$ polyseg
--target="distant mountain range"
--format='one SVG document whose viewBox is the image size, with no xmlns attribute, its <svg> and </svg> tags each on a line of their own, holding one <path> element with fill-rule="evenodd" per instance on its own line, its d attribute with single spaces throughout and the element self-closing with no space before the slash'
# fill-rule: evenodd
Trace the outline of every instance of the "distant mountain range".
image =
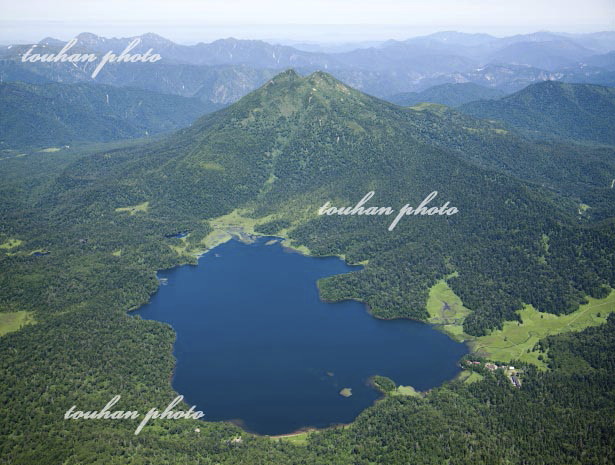
<svg viewBox="0 0 615 465">
<path fill-rule="evenodd" d="M 420 92 L 412 92 L 396 94 L 387 98 L 388 101 L 403 106 L 410 106 L 424 102 L 441 104 L 453 107 L 478 100 L 486 100 L 502 98 L 505 94 L 502 90 L 486 87 L 472 83 L 466 83 L 452 84 L 448 83 L 446 84 L 437 85 Z"/>
<path fill-rule="evenodd" d="M 88 83 L 76 84 L 28 84 L 16 82 L 0 84 L 0 148 L 59 145 L 69 144 L 78 141 L 94 141 L 98 142 L 147 136 L 188 126 L 198 117 L 218 107 L 206 104 L 197 99 L 159 93 L 131 88 L 122 88 Z"/>
<path fill-rule="evenodd" d="M 474 66 L 483 66 L 489 63 L 503 63 L 527 65 L 550 70 L 577 63 L 590 56 L 603 54 L 615 50 L 615 31 L 598 33 L 572 35 L 543 32 L 499 38 L 484 34 L 469 34 L 454 32 L 443 32 L 401 41 L 390 40 L 376 45 L 338 52 L 308 51 L 286 45 L 273 44 L 258 40 L 221 39 L 210 43 L 198 43 L 194 45 L 180 45 L 153 33 L 127 38 L 104 38 L 91 33 L 82 33 L 77 36 L 78 44 L 85 49 L 100 52 L 112 50 L 119 52 L 138 36 L 142 43 L 134 50 L 143 51 L 152 48 L 163 56 L 167 62 L 200 65 L 245 65 L 266 68 L 313 68 L 330 70 L 349 67 L 367 69 L 389 68 L 393 66 L 403 69 L 417 69 L 421 67 L 446 66 L 463 63 Z M 50 47 L 62 46 L 64 42 L 51 38 L 46 38 L 38 43 Z M 426 58 L 435 56 L 446 58 L 445 63 L 427 63 Z M 418 63 L 409 62 L 415 59 Z"/>
<path fill-rule="evenodd" d="M 95 82 L 119 86 L 131 86 L 190 97 L 221 104 L 231 103 L 261 85 L 282 69 L 292 68 L 305 75 L 318 70 L 327 71 L 345 83 L 372 95 L 383 97 L 406 92 L 419 92 L 435 85 L 450 83 L 473 83 L 511 93 L 537 82 L 549 80 L 615 85 L 615 74 L 613 54 L 615 50 L 615 32 L 570 35 L 545 32 L 500 38 L 484 34 L 469 34 L 454 32 L 443 32 L 402 41 L 388 41 L 357 49 L 334 53 L 311 47 L 312 51 L 254 40 L 223 39 L 189 46 L 181 45 L 152 33 L 139 36 L 141 42 L 134 52 L 153 49 L 164 58 L 156 64 L 107 65 Z M 13 45 L 0 48 L 0 81 L 52 82 L 91 82 L 92 64 L 75 66 L 64 64 L 20 63 L 20 56 L 26 49 L 26 45 Z M 119 54 L 133 38 L 110 39 L 82 32 L 74 50 L 102 53 L 112 50 Z M 50 37 L 39 42 L 40 47 L 52 52 L 60 49 L 65 43 Z"/>
</svg>

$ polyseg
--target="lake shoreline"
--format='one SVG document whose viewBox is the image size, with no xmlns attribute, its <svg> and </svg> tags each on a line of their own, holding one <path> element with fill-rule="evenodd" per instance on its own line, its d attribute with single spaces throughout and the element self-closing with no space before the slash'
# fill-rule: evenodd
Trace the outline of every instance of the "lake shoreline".
<svg viewBox="0 0 615 465">
<path fill-rule="evenodd" d="M 249 234 L 242 231 L 242 234 L 236 234 L 239 232 L 236 228 L 231 231 L 235 234 L 228 234 L 228 235 L 223 242 L 222 240 L 220 245 L 228 243 L 231 239 L 235 239 L 237 245 L 225 250 L 220 252 L 221 255 L 216 254 L 216 258 L 213 257 L 210 257 L 207 261 L 206 271 L 212 269 L 211 266 L 218 266 L 217 256 L 228 257 L 243 257 L 245 253 L 241 252 L 239 248 L 244 246 L 238 244 L 245 244 L 249 246 L 257 241 L 263 246 L 270 246 L 275 244 L 279 244 L 280 248 L 273 254 L 283 260 L 283 255 L 284 254 L 280 255 L 280 251 L 287 252 L 298 253 L 298 255 L 304 256 L 310 258 L 336 258 L 341 262 L 340 265 L 336 265 L 332 270 L 331 265 L 327 264 L 329 262 L 321 262 L 318 260 L 319 265 L 310 265 L 310 267 L 316 266 L 316 269 L 325 270 L 330 270 L 334 274 L 342 274 L 351 272 L 355 271 L 350 266 L 345 260 L 341 260 L 341 257 L 329 256 L 316 256 L 308 255 L 303 251 L 293 247 L 289 247 L 288 243 L 285 243 L 284 237 L 267 235 L 262 234 Z M 306 425 L 307 426 L 302 426 L 291 431 L 282 433 L 283 436 L 288 435 L 296 435 L 307 432 L 307 430 L 314 431 L 324 430 L 325 429 L 338 427 L 341 425 L 347 425 L 352 423 L 358 414 L 366 408 L 369 408 L 374 405 L 379 401 L 385 398 L 386 394 L 379 390 L 374 388 L 373 384 L 369 382 L 372 376 L 377 375 L 378 372 L 374 373 L 370 373 L 365 375 L 367 377 L 363 378 L 362 384 L 369 386 L 369 391 L 375 394 L 369 394 L 369 396 L 366 400 L 365 395 L 367 394 L 361 394 L 360 398 L 365 399 L 360 402 L 364 402 L 370 398 L 374 400 L 369 400 L 369 404 L 356 412 L 351 414 L 353 419 L 351 422 L 345 421 L 340 422 L 335 420 L 335 416 L 338 414 L 333 413 L 332 423 L 327 424 L 327 414 L 321 417 L 317 417 L 316 424 L 321 423 L 325 423 L 321 426 L 312 426 L 314 419 L 310 420 Z M 146 319 L 152 319 L 159 322 L 163 322 L 171 327 L 175 333 L 176 339 L 173 345 L 172 351 L 175 361 L 173 372 L 170 375 L 169 381 L 173 389 L 177 392 L 184 394 L 189 401 L 194 403 L 195 401 L 201 403 L 204 401 L 198 399 L 198 394 L 193 393 L 192 396 L 189 391 L 185 389 L 187 387 L 181 388 L 176 384 L 178 364 L 178 358 L 182 355 L 176 352 L 178 333 L 182 331 L 179 327 L 176 327 L 173 319 L 165 319 L 165 317 L 156 316 L 151 314 Z M 216 412 L 212 412 L 212 416 L 215 420 L 203 419 L 206 421 L 218 422 L 225 421 L 229 422 L 237 426 L 241 429 L 247 433 L 259 436 L 267 437 L 272 436 L 281 436 L 277 434 L 270 435 L 264 432 L 262 433 L 256 432 L 251 430 L 253 428 L 247 428 L 244 426 L 242 426 L 242 421 L 237 419 L 241 417 L 234 417 L 238 420 L 222 420 L 221 417 L 220 411 Z M 388 371 L 391 369 L 385 369 L 384 367 L 391 364 L 386 364 L 382 365 L 383 371 L 380 373 L 391 373 L 392 378 L 397 380 L 402 384 L 409 382 L 413 384 L 412 377 L 408 378 L 408 375 L 400 375 L 409 369 L 412 370 L 417 370 L 414 368 L 406 368 L 398 373 L 397 372 L 398 368 L 395 368 L 393 372 Z M 364 302 L 357 299 L 348 299 L 353 301 L 360 306 L 356 309 L 360 308 L 368 311 L 364 313 L 363 321 L 362 325 L 365 325 L 365 319 L 371 320 L 372 318 L 376 320 L 386 320 L 375 316 L 369 311 L 369 306 Z M 323 299 L 318 289 L 313 291 L 308 291 L 315 297 L 311 297 L 319 302 L 326 303 L 330 303 L 325 299 Z M 343 386 L 349 386 L 353 387 L 353 395 L 354 393 L 354 388 L 357 387 L 356 380 L 352 384 L 348 383 L 341 378 L 339 378 L 336 382 L 338 382 Z M 444 382 L 454 379 L 457 374 L 456 372 L 454 375 L 449 378 L 444 379 L 441 383 L 440 379 L 434 380 L 436 384 L 430 385 L 430 387 L 439 386 Z M 169 308 L 174 305 L 182 305 L 182 303 L 175 300 L 171 303 L 168 300 L 164 305 L 164 307 L 157 307 L 160 308 Z M 409 320 L 423 325 L 426 323 L 419 321 L 415 320 L 411 318 L 393 318 L 389 319 L 385 319 L 388 321 L 399 320 Z M 402 338 L 401 344 L 405 344 L 409 343 L 409 346 L 412 346 L 412 342 L 408 343 L 414 338 Z M 203 253 L 200 258 L 209 255 L 207 252 L 211 252 L 216 247 L 212 247 Z M 344 314 L 343 318 L 346 318 L 354 313 L 347 313 L 343 314 L 338 314 L 341 319 Z M 183 267 L 180 265 L 178 265 L 163 271 L 171 271 L 178 268 Z M 350 407 L 350 404 L 346 407 L 343 408 L 345 409 L 349 408 L 354 409 L 360 404 L 353 403 L 354 407 Z M 350 371 L 350 373 L 355 373 L 355 376 L 362 376 L 360 369 L 358 372 Z M 459 368 L 458 364 L 458 360 L 455 360 L 450 363 L 454 363 L 456 367 L 455 370 Z M 255 420 L 248 415 L 246 418 L 248 422 L 252 422 Z M 466 354 L 468 350 L 465 345 L 461 350 Z M 237 369 L 237 366 L 232 363 L 230 358 L 228 363 L 232 365 Z M 159 291 L 164 287 L 160 285 L 157 287 L 157 291 Z M 453 369 L 451 364 L 447 363 L 448 369 Z M 322 277 L 331 275 L 327 271 L 325 275 L 321 274 Z M 235 251 L 230 255 L 226 254 L 231 250 Z M 233 264 L 230 269 L 238 269 Z M 321 278 L 317 276 L 313 278 L 317 281 Z M 161 279 L 164 279 L 165 274 L 161 276 L 157 276 Z M 191 389 L 197 389 L 197 384 L 193 384 L 194 387 Z M 294 266 L 298 266 L 303 269 L 303 265 L 292 265 Z M 373 356 L 379 357 L 377 351 Z M 190 271 L 188 275 L 192 275 L 194 276 L 193 272 Z M 443 371 L 441 376 L 447 377 L 446 376 Z M 341 419 L 349 414 L 346 414 L 339 418 Z M 301 263 L 301 261 L 298 262 L 294 259 L 294 263 Z M 282 268 L 273 266 L 276 269 L 284 269 Z M 207 282 L 212 282 L 208 277 Z M 439 353 L 442 353 L 442 349 L 439 349 Z M 256 431 L 257 431 L 261 428 L 256 427 Z M 199 259 L 197 265 L 201 264 Z M 174 280 L 169 281 L 173 284 L 173 281 L 178 282 Z M 142 305 L 138 307 L 140 309 L 144 306 Z M 385 326 L 385 328 L 395 328 L 391 327 Z M 180 382 L 185 384 L 186 380 Z M 431 327 L 431 325 L 427 324 L 427 327 Z M 152 298 L 150 298 L 150 303 L 152 302 Z M 325 314 L 330 312 L 326 310 Z M 354 370 L 349 367 L 348 370 Z M 365 393 L 365 387 L 360 389 L 363 389 Z M 208 376 L 211 374 L 203 375 L 204 376 Z M 220 262 L 221 266 L 224 262 Z M 251 273 L 250 276 L 252 276 L 254 272 Z M 183 274 L 180 276 L 188 276 Z M 337 303 L 344 303 L 342 302 L 334 302 Z M 417 350 L 415 349 L 411 349 L 412 351 Z M 323 388 L 328 389 L 328 386 Z M 241 268 L 243 266 L 237 265 Z M 306 286 L 300 285 L 304 288 Z M 332 263 L 338 263 L 337 261 Z M 218 276 L 221 276 L 218 272 Z M 261 284 L 257 285 L 261 287 Z M 306 387 L 306 389 L 312 389 Z M 319 392 L 318 390 L 313 392 Z M 283 427 L 281 431 L 284 431 Z M 322 273 L 323 271 L 317 272 Z M 422 331 L 427 331 L 425 330 L 419 330 Z M 222 409 L 221 405 L 219 408 Z M 265 247 L 268 249 L 270 247 Z M 291 264 L 293 261 L 291 259 Z M 334 314 L 338 312 L 333 312 Z M 437 377 L 439 375 L 434 375 Z M 352 345 L 347 346 L 351 347 Z M 231 415 L 233 414 L 229 412 Z M 312 293 L 317 292 L 314 294 Z M 366 324 L 370 325 L 369 323 Z M 398 374 L 396 375 L 394 373 Z"/>
</svg>

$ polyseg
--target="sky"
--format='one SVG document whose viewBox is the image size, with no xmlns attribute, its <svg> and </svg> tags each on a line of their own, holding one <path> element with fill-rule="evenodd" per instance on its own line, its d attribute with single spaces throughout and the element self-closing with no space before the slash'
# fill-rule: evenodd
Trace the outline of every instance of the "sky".
<svg viewBox="0 0 615 465">
<path fill-rule="evenodd" d="M 206 42 L 225 37 L 248 39 L 275 39 L 312 42 L 346 42 L 394 39 L 402 39 L 444 30 L 455 30 L 463 32 L 483 32 L 501 36 L 545 30 L 557 32 L 594 32 L 615 29 L 615 0 L 355 0 L 225 0 L 221 1 L 199 0 L 87 0 L 76 1 L 55 0 L 0 0 L 0 43 L 33 42 L 49 36 L 67 40 L 84 31 L 107 37 L 122 37 L 154 32 L 181 43 Z"/>
</svg>

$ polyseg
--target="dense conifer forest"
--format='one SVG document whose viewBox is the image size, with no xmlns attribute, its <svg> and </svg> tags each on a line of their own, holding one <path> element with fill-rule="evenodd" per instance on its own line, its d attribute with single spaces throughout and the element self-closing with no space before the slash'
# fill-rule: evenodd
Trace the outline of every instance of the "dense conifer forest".
<svg viewBox="0 0 615 465">
<path fill-rule="evenodd" d="M 383 397 L 348 426 L 312 433 L 300 443 L 253 436 L 230 424 L 189 421 L 154 421 L 135 437 L 132 421 L 65 421 L 62 415 L 72 405 L 101 406 L 122 392 L 120 407 L 142 410 L 167 404 L 175 395 L 171 387 L 174 333 L 170 326 L 130 316 L 127 312 L 145 303 L 158 286 L 156 271 L 195 261 L 197 252 L 206 250 L 217 219 L 237 210 L 263 234 L 281 235 L 314 255 L 341 255 L 350 263 L 364 263 L 363 270 L 318 281 L 321 297 L 330 300 L 359 299 L 375 317 L 426 319 L 429 290 L 443 278 L 471 311 L 462 328 L 470 336 L 483 336 L 518 318 L 524 304 L 550 314 L 570 314 L 590 297 L 605 298 L 615 286 L 614 147 L 576 139 L 529 137 L 501 120 L 480 120 L 444 106 L 401 107 L 360 93 L 321 71 L 304 77 L 287 70 L 228 108 L 204 116 L 194 124 L 162 139 L 89 145 L 54 151 L 4 150 L 0 175 L 0 306 L 3 312 L 29 311 L 35 321 L 0 337 L 0 464 L 108 464 L 348 464 L 607 464 L 615 462 L 615 376 L 615 319 L 580 332 L 546 337 L 537 346 L 548 361 L 548 371 L 526 363 L 515 363 L 523 372 L 523 385 L 517 389 L 502 372 L 476 367 L 475 383 L 456 379 L 419 396 L 395 395 L 389 380 Z M 369 205 L 399 208 L 406 204 L 417 206 L 433 190 L 438 192 L 434 207 L 450 201 L 460 212 L 452 216 L 406 216 L 389 232 L 390 216 L 318 216 L 320 205 L 352 206 L 370 191 L 376 192 Z M 186 238 L 171 237 L 180 230 L 190 232 Z"/>
</svg>

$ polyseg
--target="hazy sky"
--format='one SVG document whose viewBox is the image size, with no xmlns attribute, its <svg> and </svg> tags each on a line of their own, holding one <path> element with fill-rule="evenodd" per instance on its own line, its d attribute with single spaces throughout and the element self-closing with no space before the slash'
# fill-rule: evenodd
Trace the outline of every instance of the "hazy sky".
<svg viewBox="0 0 615 465">
<path fill-rule="evenodd" d="M 85 0 L 77 1 L 55 0 L 0 0 L 0 41 L 6 42 L 39 40 L 47 35 L 67 40 L 80 32 L 87 31 L 106 36 L 127 36 L 150 32 L 155 32 L 180 42 L 210 41 L 217 38 L 232 36 L 240 38 L 283 39 L 336 42 L 362 40 L 401 39 L 442 30 L 455 30 L 467 32 L 485 32 L 500 36 L 542 30 L 565 32 L 590 32 L 615 29 L 615 0 L 382 0 L 319 0 L 305 1 L 283 0 L 165 0 Z"/>
</svg>

